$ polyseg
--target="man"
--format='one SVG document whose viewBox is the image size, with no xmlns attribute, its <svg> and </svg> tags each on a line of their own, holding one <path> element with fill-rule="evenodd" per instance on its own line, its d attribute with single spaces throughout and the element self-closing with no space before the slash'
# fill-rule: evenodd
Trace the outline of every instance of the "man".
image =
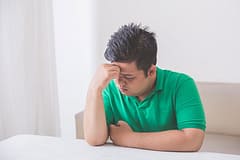
<svg viewBox="0 0 240 160">
<path fill-rule="evenodd" d="M 204 138 L 205 122 L 204 112 L 196 86 L 192 78 L 184 74 L 161 69 L 156 66 L 157 56 L 157 45 L 154 33 L 148 31 L 148 29 L 132 23 L 132 24 L 121 26 L 119 30 L 112 35 L 108 43 L 104 56 L 110 63 L 101 65 L 98 69 L 89 86 L 84 115 L 84 135 L 87 142 L 91 145 L 101 145 L 105 143 L 109 136 L 113 143 L 120 146 L 166 151 L 198 151 L 202 144 Z"/>
</svg>

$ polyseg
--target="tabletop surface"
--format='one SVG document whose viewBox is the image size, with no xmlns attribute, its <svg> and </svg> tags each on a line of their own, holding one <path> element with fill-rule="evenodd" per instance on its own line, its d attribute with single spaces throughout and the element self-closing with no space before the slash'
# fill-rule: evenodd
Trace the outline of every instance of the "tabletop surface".
<svg viewBox="0 0 240 160">
<path fill-rule="evenodd" d="M 57 137 L 53 137 L 32 135 L 19 135 L 7 139 L 0 142 L 0 160 L 82 160 L 96 160 L 100 159 L 109 160 L 123 160 L 127 159 L 136 160 L 145 160 L 149 159 L 166 160 L 188 160 L 192 159 L 197 160 L 240 160 L 240 155 L 226 154 L 210 152 L 167 152 L 155 151 L 140 149 L 122 147 L 116 146 L 112 144 L 108 144 L 101 146 L 94 147 L 87 144 L 84 140 L 70 139 L 65 139 Z"/>
</svg>

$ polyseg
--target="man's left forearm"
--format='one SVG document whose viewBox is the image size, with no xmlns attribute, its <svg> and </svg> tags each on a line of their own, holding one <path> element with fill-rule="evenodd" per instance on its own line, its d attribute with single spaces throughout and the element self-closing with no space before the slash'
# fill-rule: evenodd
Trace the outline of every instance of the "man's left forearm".
<svg viewBox="0 0 240 160">
<path fill-rule="evenodd" d="M 147 149 L 153 150 L 170 151 L 198 151 L 201 147 L 204 137 L 204 133 L 203 131 L 199 129 L 189 128 L 190 129 L 178 130 L 173 130 L 158 132 L 147 132 L 143 133 L 139 132 L 134 132 L 133 136 L 132 134 L 132 139 L 129 139 L 131 147 Z"/>
</svg>

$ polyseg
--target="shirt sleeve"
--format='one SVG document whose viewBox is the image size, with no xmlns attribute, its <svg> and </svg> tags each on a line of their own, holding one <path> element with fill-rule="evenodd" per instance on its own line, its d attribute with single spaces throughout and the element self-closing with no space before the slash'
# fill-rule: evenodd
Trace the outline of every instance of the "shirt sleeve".
<svg viewBox="0 0 240 160">
<path fill-rule="evenodd" d="M 202 130 L 205 131 L 206 125 L 206 123 L 204 111 L 199 94 L 195 83 L 193 79 L 192 78 L 188 78 L 181 83 L 177 89 L 176 96 L 176 116 L 178 128 L 179 129 L 181 130 L 185 128 L 197 128 Z"/>
</svg>

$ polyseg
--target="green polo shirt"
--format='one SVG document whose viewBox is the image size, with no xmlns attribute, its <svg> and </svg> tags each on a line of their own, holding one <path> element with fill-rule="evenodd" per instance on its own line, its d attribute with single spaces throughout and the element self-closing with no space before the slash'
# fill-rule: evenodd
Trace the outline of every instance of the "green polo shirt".
<svg viewBox="0 0 240 160">
<path fill-rule="evenodd" d="M 200 97 L 194 81 L 192 78 L 184 74 L 161 69 L 157 67 L 157 72 L 155 89 L 142 101 L 139 101 L 136 97 L 132 96 L 127 96 L 121 93 L 113 80 L 109 83 L 107 87 L 102 92 L 107 123 L 108 125 L 115 124 L 120 120 L 127 122 L 132 129 L 137 132 L 153 132 L 178 129 L 181 130 L 185 128 L 197 128 L 205 130 L 206 125 L 204 112 Z"/>
</svg>

